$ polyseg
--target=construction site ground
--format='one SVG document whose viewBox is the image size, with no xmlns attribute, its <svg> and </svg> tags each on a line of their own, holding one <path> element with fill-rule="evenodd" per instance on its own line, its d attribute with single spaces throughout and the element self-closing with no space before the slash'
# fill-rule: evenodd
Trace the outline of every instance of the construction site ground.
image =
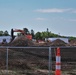
<svg viewBox="0 0 76 75">
<path fill-rule="evenodd" d="M 8 59 L 9 57 L 8 62 L 8 75 L 47 75 L 49 74 L 48 65 L 49 58 L 48 53 L 49 55 L 48 51 L 49 50 L 44 48 L 42 49 L 36 49 L 38 48 L 34 49 L 30 48 L 28 49 L 9 49 L 8 52 L 9 52 Z M 66 49 L 61 49 L 61 67 L 62 75 L 76 75 L 76 53 L 75 55 L 76 51 L 76 48 L 67 48 L 69 49 L 64 48 Z M 6 71 L 7 73 L 6 68 L 6 49 L 0 49 L 0 75 L 6 75 Z M 51 75 L 54 75 L 55 69 L 55 62 L 56 64 L 55 59 L 55 49 L 52 49 L 52 71 L 50 72 L 54 73 Z"/>
<path fill-rule="evenodd" d="M 49 64 L 48 66 L 49 62 L 49 49 L 43 48 L 9 48 L 8 51 L 8 74 L 6 68 L 7 68 L 6 61 L 7 53 L 6 55 L 7 51 L 6 48 L 0 48 L 0 75 L 7 75 L 5 74 L 10 75 L 48 75 L 49 73 L 49 66 L 48 68 Z M 28 39 L 21 37 L 17 39 L 16 39 L 12 42 L 8 44 L 1 45 L 0 47 L 7 46 L 14 47 L 18 46 L 16 47 L 47 47 L 51 46 L 55 47 L 64 46 L 66 47 L 64 48 L 61 48 L 61 67 L 62 75 L 76 75 L 76 48 L 74 47 L 65 48 L 67 47 L 65 46 L 67 46 L 69 45 L 64 42 L 60 40 L 57 40 L 51 43 L 50 42 L 42 44 L 35 43 L 31 41 L 28 40 Z M 52 72 L 51 70 L 52 75 L 55 75 L 55 71 L 56 57 L 56 48 L 52 48 L 51 59 L 52 59 L 51 61 L 52 65 L 51 63 Z"/>
</svg>

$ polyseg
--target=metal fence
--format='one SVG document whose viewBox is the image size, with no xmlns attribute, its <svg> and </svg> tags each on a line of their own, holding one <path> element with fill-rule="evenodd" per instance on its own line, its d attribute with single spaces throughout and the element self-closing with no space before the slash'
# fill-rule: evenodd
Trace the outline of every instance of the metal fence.
<svg viewBox="0 0 76 75">
<path fill-rule="evenodd" d="M 76 75 L 76 47 L 60 47 L 61 54 L 60 52 L 61 58 L 61 75 Z M 52 71 L 55 73 L 56 60 L 56 56 L 55 58 L 56 54 L 56 49 L 58 48 L 52 48 Z"/>
<path fill-rule="evenodd" d="M 51 75 L 52 69 L 51 71 L 52 67 L 51 52 L 51 47 L 2 47 L 1 45 L 0 50 L 0 75 Z"/>
<path fill-rule="evenodd" d="M 55 71 L 56 59 L 56 51 L 57 47 L 10 47 L 0 46 L 0 75 L 55 75 Z M 76 75 L 76 47 L 60 47 L 61 53 L 61 75 Z"/>
</svg>

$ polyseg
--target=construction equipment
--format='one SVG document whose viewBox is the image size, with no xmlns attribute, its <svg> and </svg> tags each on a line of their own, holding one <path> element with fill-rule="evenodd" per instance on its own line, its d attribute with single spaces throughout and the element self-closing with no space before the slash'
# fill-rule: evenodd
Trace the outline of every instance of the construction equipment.
<svg viewBox="0 0 76 75">
<path fill-rule="evenodd" d="M 11 33 L 12 41 L 14 40 L 15 36 L 14 37 L 14 32 L 19 32 L 25 37 L 30 40 L 32 40 L 32 35 L 27 33 L 27 27 L 26 29 L 26 33 L 24 30 L 16 29 L 11 29 Z"/>
</svg>

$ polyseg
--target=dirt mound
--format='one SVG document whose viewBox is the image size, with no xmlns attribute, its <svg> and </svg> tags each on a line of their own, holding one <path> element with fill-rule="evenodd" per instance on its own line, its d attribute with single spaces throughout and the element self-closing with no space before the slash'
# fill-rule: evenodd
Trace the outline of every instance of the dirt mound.
<svg viewBox="0 0 76 75">
<path fill-rule="evenodd" d="M 76 39 L 72 40 L 68 43 L 72 46 L 76 46 Z"/>
<path fill-rule="evenodd" d="M 57 39 L 51 42 L 39 43 L 35 43 L 35 46 L 69 46 L 69 44 L 68 44 L 63 41 L 59 39 Z"/>
<path fill-rule="evenodd" d="M 34 46 L 34 43 L 30 40 L 23 36 L 22 36 L 15 38 L 10 44 L 10 46 Z"/>
<path fill-rule="evenodd" d="M 51 46 L 66 46 L 66 43 L 63 41 L 59 39 L 55 40 L 51 43 Z"/>
</svg>

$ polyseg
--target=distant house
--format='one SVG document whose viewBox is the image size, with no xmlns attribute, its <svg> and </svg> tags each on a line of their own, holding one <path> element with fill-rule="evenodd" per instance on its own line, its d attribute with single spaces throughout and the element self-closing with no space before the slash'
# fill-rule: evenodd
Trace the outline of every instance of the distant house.
<svg viewBox="0 0 76 75">
<path fill-rule="evenodd" d="M 2 43 L 4 39 L 5 39 L 8 44 L 11 40 L 11 36 L 0 36 L 0 43 Z"/>
<path fill-rule="evenodd" d="M 69 39 L 67 38 L 61 38 L 57 37 L 59 38 L 47 38 L 49 39 L 45 38 L 45 41 L 48 40 L 51 42 L 55 41 L 55 40 L 59 39 L 65 42 L 65 43 L 69 43 Z"/>
</svg>

